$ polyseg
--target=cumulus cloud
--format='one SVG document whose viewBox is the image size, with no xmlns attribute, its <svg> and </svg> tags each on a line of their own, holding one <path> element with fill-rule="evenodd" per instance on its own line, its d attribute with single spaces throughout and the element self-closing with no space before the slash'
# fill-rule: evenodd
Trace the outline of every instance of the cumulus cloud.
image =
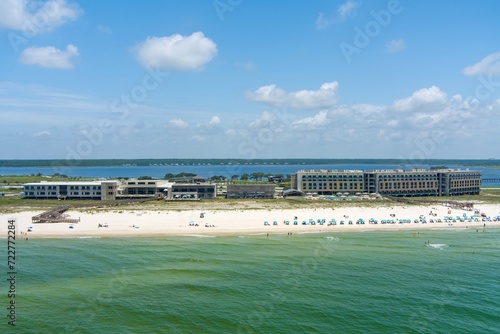
<svg viewBox="0 0 500 334">
<path fill-rule="evenodd" d="M 70 69 L 74 67 L 73 60 L 79 53 L 76 46 L 69 44 L 64 52 L 63 51 L 52 46 L 42 47 L 29 47 L 22 51 L 19 60 L 23 63 L 29 65 L 37 65 L 45 68 L 64 69 Z"/>
<path fill-rule="evenodd" d="M 338 105 L 328 108 L 321 108 L 316 114 L 306 117 L 299 117 L 293 116 L 289 122 L 282 122 L 273 112 L 265 111 L 256 119 L 248 123 L 246 128 L 234 128 L 225 135 L 236 135 L 251 138 L 255 131 L 265 128 L 273 129 L 278 127 L 280 136 L 276 136 L 273 140 L 288 143 L 292 141 L 327 143 L 334 145 L 342 145 L 346 143 L 392 142 L 396 145 L 400 143 L 412 150 L 412 144 L 417 135 L 427 136 L 432 134 L 435 130 L 447 133 L 450 139 L 456 129 L 465 129 L 472 126 L 482 118 L 481 113 L 487 113 L 486 109 L 474 99 L 465 99 L 459 95 L 451 95 L 449 99 L 446 93 L 434 86 L 417 90 L 408 97 L 396 101 L 392 104 L 388 105 L 358 104 L 350 105 Z M 277 95 L 281 97 L 289 95 L 285 92 Z M 315 131 L 315 130 L 331 129 L 333 131 Z"/>
<path fill-rule="evenodd" d="M 314 116 L 305 118 L 298 120 L 294 121 L 291 126 L 300 127 L 305 126 L 306 128 L 311 129 L 315 129 L 323 127 L 328 124 L 330 120 L 328 117 L 328 112 L 326 111 L 320 111 L 319 113 Z"/>
<path fill-rule="evenodd" d="M 212 40 L 204 36 L 203 32 L 196 32 L 189 36 L 183 36 L 178 34 L 162 37 L 149 37 L 143 42 L 136 45 L 135 50 L 138 61 L 146 68 L 158 68 L 168 70 L 199 70 L 216 56 L 217 52 L 217 46 Z"/>
<path fill-rule="evenodd" d="M 405 46 L 405 43 L 403 39 L 401 38 L 399 39 L 394 39 L 387 43 L 386 46 L 386 50 L 391 53 L 395 53 L 404 50 Z"/>
<path fill-rule="evenodd" d="M 319 90 L 303 90 L 292 92 L 287 92 L 275 85 L 269 85 L 260 87 L 256 91 L 247 93 L 246 95 L 249 100 L 275 106 L 296 108 L 297 109 L 310 109 L 325 108 L 334 106 L 338 100 L 337 91 L 339 82 L 335 81 L 334 82 L 324 83 Z"/>
<path fill-rule="evenodd" d="M 185 121 L 181 119 L 173 119 L 169 121 L 168 126 L 169 128 L 178 129 L 184 129 L 188 127 L 188 123 Z"/>
<path fill-rule="evenodd" d="M 424 88 L 416 91 L 409 97 L 395 101 L 393 105 L 394 109 L 398 111 L 407 111 L 416 109 L 424 105 L 429 105 L 442 104 L 447 101 L 447 94 L 443 92 L 436 86 L 433 86 L 429 88 Z"/>
<path fill-rule="evenodd" d="M 355 10 L 359 7 L 359 3 L 352 0 L 349 0 L 339 6 L 336 14 L 329 16 L 323 13 L 319 13 L 318 17 L 316 21 L 316 25 L 317 29 L 321 30 L 325 29 L 334 24 L 344 21 L 350 17 L 355 16 Z"/>
<path fill-rule="evenodd" d="M 41 3 L 37 1 L 21 0 L 10 0 L 8 1 L 0 1 L 0 27 L 15 30 L 22 30 L 31 35 L 35 35 L 53 30 L 53 29 L 66 23 L 77 19 L 83 11 L 76 3 L 70 3 L 64 0 L 51 0 Z"/>
<path fill-rule="evenodd" d="M 210 120 L 208 124 L 211 126 L 215 126 L 220 124 L 221 122 L 221 121 L 220 117 L 216 116 L 213 116 Z"/>
<path fill-rule="evenodd" d="M 250 122 L 248 126 L 251 128 L 260 128 L 268 126 L 272 120 L 276 118 L 276 117 L 273 113 L 268 111 L 264 111 L 260 117 L 256 120 L 252 122 Z"/>
<path fill-rule="evenodd" d="M 485 75 L 500 75 L 500 52 L 496 52 L 487 56 L 477 63 L 473 65 L 464 68 L 463 73 L 468 76 Z"/>
</svg>

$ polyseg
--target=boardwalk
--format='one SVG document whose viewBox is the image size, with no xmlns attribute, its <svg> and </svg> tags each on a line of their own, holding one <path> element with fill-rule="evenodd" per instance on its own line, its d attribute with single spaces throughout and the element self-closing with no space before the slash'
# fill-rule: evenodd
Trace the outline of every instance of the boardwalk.
<svg viewBox="0 0 500 334">
<path fill-rule="evenodd" d="M 69 218 L 69 215 L 63 213 L 70 208 L 67 206 L 60 206 L 32 217 L 32 223 L 78 223 L 81 219 L 75 219 Z"/>
</svg>

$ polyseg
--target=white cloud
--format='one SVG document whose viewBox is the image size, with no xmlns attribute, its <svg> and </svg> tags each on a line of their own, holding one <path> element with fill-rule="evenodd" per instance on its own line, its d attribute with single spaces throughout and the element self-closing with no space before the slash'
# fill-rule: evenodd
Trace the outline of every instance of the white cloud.
<svg viewBox="0 0 500 334">
<path fill-rule="evenodd" d="M 30 47 L 23 50 L 19 59 L 23 63 L 29 65 L 37 65 L 45 68 L 66 69 L 70 69 L 74 67 L 73 58 L 79 55 L 78 49 L 73 45 L 69 44 L 64 52 L 52 46 L 42 47 Z"/>
<path fill-rule="evenodd" d="M 238 131 L 234 129 L 229 129 L 225 131 L 225 134 L 229 136 L 234 136 L 238 135 Z"/>
<path fill-rule="evenodd" d="M 272 120 L 276 118 L 274 114 L 273 113 L 268 111 L 264 111 L 261 116 L 261 117 L 254 121 L 248 124 L 250 125 L 247 125 L 251 128 L 260 128 L 268 126 Z"/>
<path fill-rule="evenodd" d="M 487 56 L 477 63 L 473 65 L 464 68 L 463 73 L 468 76 L 485 75 L 500 75 L 500 52 L 496 52 Z"/>
<path fill-rule="evenodd" d="M 48 131 L 44 131 L 46 130 L 42 131 L 32 134 L 33 138 L 39 138 L 37 139 L 47 138 L 51 136 L 51 133 Z"/>
<path fill-rule="evenodd" d="M 216 116 L 214 116 L 210 119 L 209 124 L 211 126 L 215 126 L 220 124 L 221 122 L 221 121 L 220 117 Z"/>
<path fill-rule="evenodd" d="M 180 129 L 184 129 L 188 127 L 188 123 L 185 121 L 181 119 L 173 119 L 169 121 L 168 126 L 170 128 Z"/>
<path fill-rule="evenodd" d="M 395 101 L 393 105 L 394 109 L 398 111 L 407 111 L 411 110 L 416 109 L 424 105 L 444 104 L 447 100 L 447 94 L 443 92 L 436 86 L 433 86 L 429 88 L 424 88 L 416 91 L 409 97 Z"/>
<path fill-rule="evenodd" d="M 338 99 L 337 95 L 338 81 L 324 83 L 319 90 L 312 91 L 310 90 L 302 90 L 288 93 L 275 85 L 262 86 L 255 91 L 246 94 L 247 98 L 253 101 L 259 102 L 274 106 L 289 107 L 299 109 L 309 109 L 326 108 L 334 106 Z"/>
<path fill-rule="evenodd" d="M 83 11 L 76 3 L 69 3 L 64 0 L 51 0 L 41 3 L 37 1 L 21 0 L 4 0 L 0 2 L 0 26 L 9 29 L 25 31 L 28 35 L 35 35 L 53 30 L 53 29 L 66 23 L 67 22 L 76 20 L 80 16 Z"/>
<path fill-rule="evenodd" d="M 139 44 L 135 47 L 136 55 L 138 60 L 144 67 L 151 68 L 157 68 L 171 70 L 196 70 L 200 69 L 217 55 L 217 46 L 212 40 L 204 36 L 203 32 L 196 32 L 189 36 L 183 36 L 178 34 L 162 37 L 149 37 L 143 42 Z"/>
<path fill-rule="evenodd" d="M 318 17 L 316 21 L 316 26 L 318 30 L 323 30 L 327 28 L 331 25 L 335 23 L 337 21 L 333 18 L 329 18 L 323 13 L 319 13 Z"/>
<path fill-rule="evenodd" d="M 353 15 L 355 11 L 355 10 L 359 5 L 360 4 L 356 2 L 351 0 L 348 0 L 348 1 L 339 6 L 338 11 L 340 17 L 343 18 L 349 17 Z"/>
<path fill-rule="evenodd" d="M 301 119 L 293 122 L 291 126 L 299 127 L 304 126 L 308 128 L 309 129 L 314 129 L 322 127 L 328 124 L 330 121 L 327 116 L 328 116 L 328 112 L 326 111 L 320 111 L 319 113 L 314 116 Z"/>
<path fill-rule="evenodd" d="M 317 29 L 322 30 L 327 28 L 331 25 L 347 20 L 349 17 L 353 17 L 355 14 L 355 10 L 359 7 L 359 3 L 352 0 L 349 0 L 339 6 L 337 10 L 337 14 L 333 15 L 329 17 L 323 13 L 319 13 L 318 17 L 316 21 L 316 25 Z"/>
<path fill-rule="evenodd" d="M 390 41 L 390 42 L 386 44 L 386 50 L 391 53 L 399 52 L 400 51 L 404 50 L 405 46 L 405 43 L 403 39 L 401 38 L 399 39 L 394 39 Z"/>
</svg>

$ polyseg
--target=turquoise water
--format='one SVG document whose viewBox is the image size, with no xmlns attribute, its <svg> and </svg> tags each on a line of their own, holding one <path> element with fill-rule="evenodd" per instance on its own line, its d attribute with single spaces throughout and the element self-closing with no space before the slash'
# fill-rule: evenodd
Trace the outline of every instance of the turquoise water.
<svg viewBox="0 0 500 334">
<path fill-rule="evenodd" d="M 412 232 L 381 232 L 318 234 L 224 237 L 191 237 L 72 239 L 34 239 L 17 243 L 16 320 L 15 332 L 22 333 L 439 333 L 499 333 L 500 326 L 500 229 L 460 230 Z M 3 313 L 7 315 L 7 282 L 2 276 L 1 299 Z M 2 315 L 1 332 L 12 329 L 7 324 L 6 316 Z M 5 256 L 1 263 L 3 275 L 7 278 Z M 6 252 L 6 239 L 0 241 L 1 248 Z"/>
</svg>

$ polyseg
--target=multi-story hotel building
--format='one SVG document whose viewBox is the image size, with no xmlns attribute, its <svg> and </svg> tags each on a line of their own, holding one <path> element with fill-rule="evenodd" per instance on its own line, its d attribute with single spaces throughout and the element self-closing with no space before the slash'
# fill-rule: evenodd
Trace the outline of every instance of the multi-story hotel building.
<svg viewBox="0 0 500 334">
<path fill-rule="evenodd" d="M 368 193 L 377 193 L 388 196 L 439 196 L 439 176 L 437 172 L 421 169 L 416 170 L 383 170 L 367 171 L 364 173 L 365 179 L 365 188 Z"/>
<path fill-rule="evenodd" d="M 123 197 L 141 197 L 162 196 L 171 188 L 173 183 L 165 180 L 142 180 L 130 179 L 122 183 L 122 187 L 119 191 Z"/>
<path fill-rule="evenodd" d="M 440 195 L 445 196 L 453 196 L 466 194 L 471 195 L 478 195 L 480 191 L 481 183 L 481 175 L 479 171 L 470 171 L 449 170 L 440 172 Z"/>
<path fill-rule="evenodd" d="M 111 200 L 115 200 L 118 192 L 119 182 L 117 181 L 88 181 L 84 182 L 50 182 L 28 183 L 24 184 L 24 198 L 49 199 L 88 199 Z"/>
<path fill-rule="evenodd" d="M 122 183 L 116 180 L 109 180 L 106 181 L 43 182 L 35 183 L 27 183 L 23 185 L 25 198 L 46 199 L 83 199 L 106 200 L 158 197 L 164 197 L 170 199 L 200 199 L 215 198 L 216 194 L 216 184 L 177 184 L 163 180 L 128 180 Z"/>
<path fill-rule="evenodd" d="M 292 175 L 292 188 L 304 192 L 316 193 L 320 195 L 332 195 L 338 192 L 353 194 L 357 192 L 376 193 L 388 196 L 455 196 L 468 194 L 472 195 L 479 194 L 481 183 L 481 173 L 476 171 L 445 169 L 433 170 L 415 169 L 413 170 L 378 170 L 370 171 L 348 170 L 302 170 Z"/>
<path fill-rule="evenodd" d="M 291 187 L 300 191 L 307 193 L 316 193 L 320 195 L 332 195 L 341 192 L 355 193 L 364 191 L 364 180 L 363 171 L 359 170 L 302 170 L 292 174 Z"/>
</svg>

